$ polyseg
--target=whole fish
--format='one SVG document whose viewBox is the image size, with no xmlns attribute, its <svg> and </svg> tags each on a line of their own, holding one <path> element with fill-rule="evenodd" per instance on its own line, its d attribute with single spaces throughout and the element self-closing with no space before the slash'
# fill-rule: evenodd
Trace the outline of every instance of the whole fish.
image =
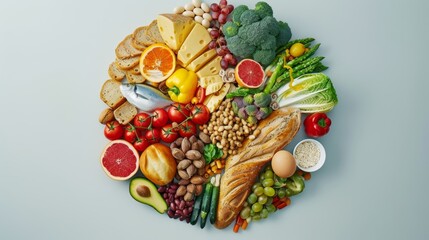
<svg viewBox="0 0 429 240">
<path fill-rule="evenodd" d="M 139 109 L 146 112 L 150 112 L 158 108 L 163 108 L 173 103 L 173 102 L 160 91 L 152 87 L 142 84 L 137 84 L 121 83 L 120 90 L 122 94 L 127 100 L 130 103 Z"/>
</svg>

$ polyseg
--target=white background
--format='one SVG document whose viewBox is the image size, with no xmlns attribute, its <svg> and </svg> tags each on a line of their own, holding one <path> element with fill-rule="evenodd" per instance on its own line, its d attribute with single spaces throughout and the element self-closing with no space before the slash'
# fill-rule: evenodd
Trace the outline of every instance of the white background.
<svg viewBox="0 0 429 240">
<path fill-rule="evenodd" d="M 57 1 L 51 0 L 29 1 L 1 1 L 0 8 L 0 239 L 191 239 L 261 239 L 265 237 L 285 239 L 428 239 L 428 190 L 426 172 L 429 166 L 427 154 L 429 109 L 427 105 L 428 80 L 427 75 L 429 33 L 427 29 L 429 4 L 423 0 L 397 1 L 344 1 L 336 0 L 314 1 L 270 1 L 277 19 L 288 22 L 293 32 L 293 38 L 313 37 L 322 44 L 318 54 L 327 57 L 323 62 L 331 68 L 326 72 L 334 82 L 340 103 L 329 115 L 333 122 L 331 133 L 320 140 L 326 147 L 328 157 L 325 166 L 308 182 L 304 193 L 292 199 L 292 205 L 263 221 L 251 224 L 245 232 L 234 234 L 231 227 L 219 231 L 210 225 L 204 229 L 173 220 L 133 200 L 128 194 L 128 182 L 117 182 L 109 179 L 99 166 L 99 156 L 107 141 L 103 135 L 103 126 L 98 123 L 98 114 L 106 107 L 99 98 L 100 85 L 108 78 L 107 67 L 114 59 L 114 49 L 121 40 L 139 26 L 148 24 L 159 13 L 171 12 L 176 5 L 187 1 L 162 0 L 154 1 Z M 256 1 L 230 0 L 235 5 L 242 3 L 252 6 Z M 287 150 L 304 136 L 301 132 Z"/>
</svg>

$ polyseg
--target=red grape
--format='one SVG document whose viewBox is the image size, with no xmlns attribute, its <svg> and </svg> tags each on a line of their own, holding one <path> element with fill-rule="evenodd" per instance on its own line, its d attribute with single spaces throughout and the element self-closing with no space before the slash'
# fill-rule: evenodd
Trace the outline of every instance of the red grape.
<svg viewBox="0 0 429 240">
<path fill-rule="evenodd" d="M 219 30 L 213 30 L 213 28 L 210 32 L 210 35 L 212 39 L 216 39 L 219 38 L 220 35 Z"/>
<path fill-rule="evenodd" d="M 209 49 L 213 49 L 217 47 L 217 45 L 216 40 L 212 40 L 209 44 L 209 46 L 208 44 Z"/>
<path fill-rule="evenodd" d="M 230 13 L 234 10 L 234 6 L 232 5 L 227 5 L 227 9 L 228 8 Z"/>
<path fill-rule="evenodd" d="M 231 63 L 233 56 L 231 53 L 226 53 L 228 54 L 225 54 L 224 58 L 223 58 L 226 62 Z"/>
<path fill-rule="evenodd" d="M 223 45 L 222 44 L 221 49 L 225 51 L 225 53 L 230 53 L 230 52 L 227 46 L 225 45 L 227 44 Z"/>
<path fill-rule="evenodd" d="M 219 15 L 217 19 L 220 24 L 225 24 L 227 20 L 227 15 L 222 13 L 220 14 Z M 213 19 L 214 19 L 214 18 L 212 15 Z"/>
<path fill-rule="evenodd" d="M 225 14 L 226 15 L 230 14 L 230 12 L 229 8 L 226 7 L 221 9 L 221 14 Z"/>
<path fill-rule="evenodd" d="M 213 3 L 210 5 L 210 9 L 214 12 L 219 12 L 221 10 L 219 5 L 215 3 Z"/>
<path fill-rule="evenodd" d="M 217 43 L 221 46 L 228 44 L 227 43 L 224 37 L 220 37 L 217 39 Z"/>
<path fill-rule="evenodd" d="M 223 69 L 227 69 L 229 65 L 227 61 L 226 61 L 223 57 L 220 63 L 220 64 Z"/>
<path fill-rule="evenodd" d="M 220 48 L 218 48 L 216 49 L 217 55 L 222 56 L 223 56 L 227 53 L 224 49 Z"/>
<path fill-rule="evenodd" d="M 230 65 L 235 66 L 237 65 L 237 59 L 233 56 L 231 60 L 229 62 Z"/>
<path fill-rule="evenodd" d="M 212 19 L 214 20 L 218 20 L 220 13 L 221 12 L 212 12 L 211 16 L 212 14 Z"/>
</svg>

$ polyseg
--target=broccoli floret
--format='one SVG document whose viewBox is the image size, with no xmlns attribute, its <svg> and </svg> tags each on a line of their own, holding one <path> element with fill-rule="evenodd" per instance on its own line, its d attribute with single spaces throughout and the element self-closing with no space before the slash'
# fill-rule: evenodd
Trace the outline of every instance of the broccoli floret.
<svg viewBox="0 0 429 240">
<path fill-rule="evenodd" d="M 247 58 L 251 56 L 255 50 L 255 46 L 252 45 L 246 42 L 237 35 L 226 39 L 228 48 L 234 55 L 243 58 Z"/>
<path fill-rule="evenodd" d="M 233 22 L 240 26 L 241 25 L 241 21 L 240 18 L 243 12 L 249 9 L 246 5 L 240 5 L 236 7 L 235 7 L 232 13 L 231 12 L 232 20 Z"/>
<path fill-rule="evenodd" d="M 274 17 L 268 16 L 261 20 L 261 26 L 268 29 L 269 34 L 274 35 L 272 36 L 277 36 L 279 33 L 279 26 L 277 21 Z"/>
<path fill-rule="evenodd" d="M 279 20 L 278 25 L 280 31 L 277 37 L 277 47 L 285 45 L 291 38 L 292 35 L 291 30 L 288 25 L 287 23 L 280 21 Z"/>
<path fill-rule="evenodd" d="M 256 50 L 253 54 L 253 60 L 254 60 L 260 63 L 261 65 L 266 66 L 270 64 L 274 59 L 276 55 L 275 49 L 270 49 L 272 50 Z"/>
<path fill-rule="evenodd" d="M 256 2 L 255 9 L 256 13 L 260 16 L 261 19 L 266 17 L 269 16 L 273 17 L 273 10 L 271 6 L 268 3 L 264 2 L 258 2 L 257 4 Z"/>
<path fill-rule="evenodd" d="M 260 46 L 261 49 L 264 50 L 269 50 L 276 49 L 276 44 L 277 42 L 276 37 L 275 37 L 272 35 L 267 35 L 263 42 Z"/>
<path fill-rule="evenodd" d="M 261 108 L 268 107 L 270 105 L 271 101 L 271 95 L 264 92 L 259 92 L 261 93 L 257 93 L 253 96 L 254 102 L 255 105 Z"/>
<path fill-rule="evenodd" d="M 222 31 L 226 39 L 227 38 L 232 37 L 236 35 L 237 35 L 238 31 L 238 25 L 233 22 L 226 22 L 222 27 Z"/>
<path fill-rule="evenodd" d="M 243 26 L 252 24 L 253 23 L 260 21 L 261 18 L 259 16 L 254 10 L 245 10 L 241 15 L 240 19 L 241 23 Z"/>
<path fill-rule="evenodd" d="M 242 38 L 245 39 L 250 44 L 252 44 L 256 46 L 260 46 L 264 41 L 267 35 L 268 35 L 268 31 L 267 29 L 262 27 L 260 22 L 256 22 L 249 25 L 242 27 L 245 34 L 246 38 Z M 241 29 L 242 28 L 240 28 L 239 33 Z"/>
</svg>

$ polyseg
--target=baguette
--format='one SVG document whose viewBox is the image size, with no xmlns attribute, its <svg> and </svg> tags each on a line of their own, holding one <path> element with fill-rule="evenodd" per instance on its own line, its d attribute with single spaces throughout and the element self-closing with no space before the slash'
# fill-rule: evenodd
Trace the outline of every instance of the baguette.
<svg viewBox="0 0 429 240">
<path fill-rule="evenodd" d="M 290 143 L 300 128 L 301 121 L 300 110 L 292 108 L 282 108 L 275 111 L 267 118 L 259 122 L 257 129 L 262 132 L 253 140 L 245 140 L 238 154 L 229 156 L 226 161 L 225 172 L 221 179 L 219 201 L 217 209 L 215 226 L 220 229 L 227 227 L 234 220 L 241 210 L 251 191 L 251 188 L 264 165 L 270 161 L 275 152 L 280 150 Z"/>
</svg>

